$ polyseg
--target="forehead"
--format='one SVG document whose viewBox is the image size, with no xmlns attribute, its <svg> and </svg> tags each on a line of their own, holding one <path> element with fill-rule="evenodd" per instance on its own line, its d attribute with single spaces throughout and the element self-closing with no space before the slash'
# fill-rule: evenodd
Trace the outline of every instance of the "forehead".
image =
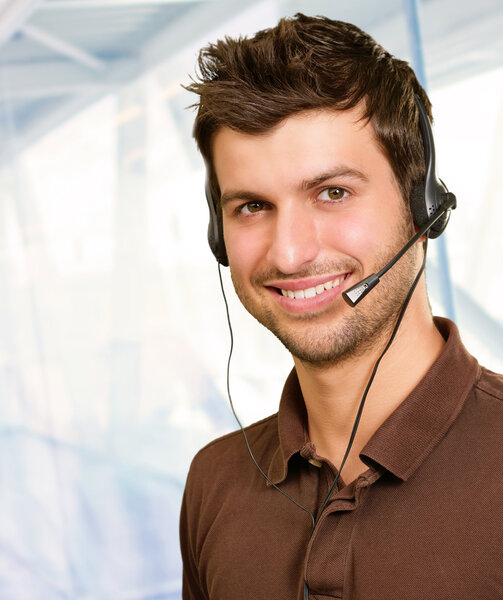
<svg viewBox="0 0 503 600">
<path fill-rule="evenodd" d="M 259 176 L 262 182 L 269 177 L 279 183 L 296 179 L 311 179 L 319 173 L 332 169 L 335 165 L 344 166 L 364 172 L 383 171 L 394 180 L 391 168 L 376 139 L 372 124 L 362 118 L 362 112 L 358 107 L 352 110 L 338 111 L 325 109 L 305 111 L 286 118 L 275 127 L 262 134 L 249 134 L 225 128 L 218 130 L 213 139 L 212 150 L 214 167 L 221 191 L 228 186 L 256 183 Z"/>
</svg>

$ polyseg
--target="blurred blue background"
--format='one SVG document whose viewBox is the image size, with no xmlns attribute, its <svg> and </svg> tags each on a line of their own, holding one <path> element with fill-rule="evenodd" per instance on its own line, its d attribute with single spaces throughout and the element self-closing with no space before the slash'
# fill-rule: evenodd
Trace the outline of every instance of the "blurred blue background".
<svg viewBox="0 0 503 600">
<path fill-rule="evenodd" d="M 229 341 L 215 263 L 207 248 L 203 166 L 191 138 L 194 99 L 179 85 L 190 81 L 199 47 L 224 35 L 250 34 L 298 11 L 349 21 L 368 31 L 392 53 L 414 63 L 429 90 L 434 104 L 439 172 L 460 201 L 442 244 L 432 242 L 427 275 L 435 314 L 454 314 L 468 349 L 493 370 L 503 370 L 502 236 L 503 208 L 503 4 L 498 0 L 379 0 L 184 1 L 158 0 L 0 0 L 0 595 L 1 599 L 169 600 L 181 597 L 181 568 L 178 546 L 178 512 L 186 474 L 192 455 L 211 438 L 235 428 L 225 395 L 225 368 Z M 237 411 L 246 424 L 275 411 L 283 380 L 292 363 L 286 351 L 231 299 L 236 345 L 231 377 Z"/>
</svg>

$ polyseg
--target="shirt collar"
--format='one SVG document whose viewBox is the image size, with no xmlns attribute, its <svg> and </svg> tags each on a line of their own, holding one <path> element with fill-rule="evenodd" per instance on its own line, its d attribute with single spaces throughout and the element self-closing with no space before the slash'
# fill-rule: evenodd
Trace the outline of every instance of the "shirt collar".
<svg viewBox="0 0 503 600">
<path fill-rule="evenodd" d="M 361 458 L 367 463 L 377 463 L 401 479 L 406 480 L 413 474 L 444 436 L 459 414 L 479 374 L 480 369 L 476 359 L 469 354 L 462 343 L 456 325 L 447 319 L 435 318 L 435 324 L 445 339 L 446 343 L 441 354 L 414 390 L 390 416 L 374 434 L 362 451 Z"/>
<path fill-rule="evenodd" d="M 418 385 L 374 434 L 362 451 L 360 456 L 365 463 L 383 467 L 402 480 L 408 479 L 421 464 L 443 437 L 458 415 L 479 373 L 478 363 L 467 351 L 461 341 L 456 325 L 447 319 L 435 318 L 435 324 L 446 340 L 442 353 Z M 296 371 L 292 370 L 284 386 L 278 416 L 279 445 L 273 455 L 269 465 L 268 476 L 277 485 L 287 477 L 289 459 L 295 454 L 312 445 L 307 434 L 307 415 Z"/>
<path fill-rule="evenodd" d="M 296 372 L 294 368 L 290 373 L 283 389 L 278 416 L 279 445 L 272 457 L 269 467 L 268 476 L 273 483 L 278 484 L 286 478 L 288 469 L 288 462 L 293 455 L 301 451 L 304 446 L 309 442 L 307 431 L 307 416 L 304 401 Z"/>
</svg>

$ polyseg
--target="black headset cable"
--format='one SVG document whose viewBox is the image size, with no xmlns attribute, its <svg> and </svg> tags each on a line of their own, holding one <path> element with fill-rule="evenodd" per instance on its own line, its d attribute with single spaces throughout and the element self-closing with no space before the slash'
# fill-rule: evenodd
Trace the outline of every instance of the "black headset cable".
<svg viewBox="0 0 503 600">
<path fill-rule="evenodd" d="M 418 272 L 403 303 L 390 337 L 384 349 L 376 361 L 360 402 L 348 443 L 343 459 L 332 484 L 323 502 L 316 518 L 310 510 L 301 504 L 271 480 L 258 463 L 253 453 L 245 430 L 235 410 L 230 389 L 230 367 L 234 344 L 234 339 L 228 303 L 225 292 L 221 271 L 221 266 L 218 261 L 218 270 L 221 289 L 224 300 L 227 320 L 230 336 L 230 347 L 227 364 L 226 377 L 227 394 L 233 415 L 243 435 L 249 455 L 260 473 L 266 480 L 272 486 L 290 501 L 310 516 L 312 524 L 311 536 L 319 520 L 324 511 L 337 484 L 354 442 L 368 394 L 382 359 L 390 347 L 396 335 L 412 296 L 425 269 L 427 250 L 427 237 L 424 247 L 424 255 L 421 267 Z"/>
</svg>

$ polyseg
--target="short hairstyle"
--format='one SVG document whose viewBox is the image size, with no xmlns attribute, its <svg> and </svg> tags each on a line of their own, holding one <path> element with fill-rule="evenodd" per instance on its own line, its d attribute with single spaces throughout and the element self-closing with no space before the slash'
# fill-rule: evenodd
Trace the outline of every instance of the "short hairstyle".
<svg viewBox="0 0 503 600">
<path fill-rule="evenodd" d="M 364 108 L 362 117 L 373 125 L 377 142 L 390 163 L 404 200 L 408 203 L 414 185 L 419 184 L 425 177 L 424 151 L 419 127 L 415 93 L 421 98 L 431 119 L 431 104 L 409 64 L 392 56 L 369 35 L 354 25 L 322 17 L 311 17 L 298 13 L 292 18 L 282 18 L 275 27 L 260 31 L 252 37 L 226 38 L 201 49 L 198 60 L 198 75 L 186 89 L 199 95 L 193 133 L 200 151 L 207 164 L 211 184 L 216 198 L 221 197 L 212 162 L 212 140 L 218 129 L 225 127 L 244 133 L 258 135 L 269 131 L 286 118 L 299 112 L 316 109 L 348 110 L 361 104 Z"/>
</svg>

